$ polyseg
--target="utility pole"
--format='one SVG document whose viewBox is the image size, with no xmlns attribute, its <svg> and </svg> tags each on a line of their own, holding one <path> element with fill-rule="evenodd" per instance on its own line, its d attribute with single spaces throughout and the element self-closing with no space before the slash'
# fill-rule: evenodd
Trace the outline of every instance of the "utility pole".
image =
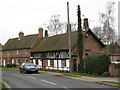
<svg viewBox="0 0 120 90">
<path fill-rule="evenodd" d="M 71 59 L 72 61 L 71 56 L 71 35 L 70 31 L 71 33 L 70 26 L 69 13 L 69 2 L 67 2 L 67 12 L 68 24 L 68 29 L 67 27 L 68 31 L 68 36 L 69 48 L 69 68 L 70 66 L 69 70 L 70 68 L 70 73 L 72 73 L 72 63 Z"/>
</svg>

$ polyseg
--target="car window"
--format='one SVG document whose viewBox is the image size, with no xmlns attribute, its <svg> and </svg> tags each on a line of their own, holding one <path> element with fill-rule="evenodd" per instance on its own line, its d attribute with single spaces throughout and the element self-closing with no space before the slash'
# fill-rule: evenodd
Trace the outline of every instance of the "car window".
<svg viewBox="0 0 120 90">
<path fill-rule="evenodd" d="M 34 64 L 32 63 L 25 63 L 26 66 L 34 66 Z"/>
</svg>

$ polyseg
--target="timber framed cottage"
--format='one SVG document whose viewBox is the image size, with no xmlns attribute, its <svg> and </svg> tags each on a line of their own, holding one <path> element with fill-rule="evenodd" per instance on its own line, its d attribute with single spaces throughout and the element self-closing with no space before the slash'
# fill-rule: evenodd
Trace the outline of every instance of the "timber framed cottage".
<svg viewBox="0 0 120 90">
<path fill-rule="evenodd" d="M 43 30 L 41 27 L 39 30 L 39 33 L 38 34 L 28 35 L 24 36 L 24 33 L 22 32 L 19 33 L 19 37 L 10 39 L 6 42 L 2 49 L 2 58 L 0 58 L 1 66 L 6 66 L 8 64 L 13 63 L 11 64 L 16 64 L 18 66 L 22 63 L 28 61 L 29 58 L 30 60 L 31 55 L 30 53 L 32 48 L 34 48 L 37 44 L 43 37 L 40 36 L 42 36 L 41 34 L 43 33 L 40 33 L 44 31 Z"/>
<path fill-rule="evenodd" d="M 36 64 L 42 69 L 54 70 L 67 71 L 69 72 L 70 70 L 70 64 L 73 70 L 71 71 L 78 71 L 79 66 L 80 62 L 78 58 L 77 49 L 77 38 L 78 32 L 76 31 L 71 31 L 71 65 L 70 63 L 69 56 L 69 52 L 68 37 L 68 33 L 57 35 L 49 37 L 45 36 L 34 49 L 32 49 L 31 55 L 33 59 L 34 64 Z M 84 43 L 85 51 L 84 55 L 86 56 L 95 53 L 106 53 L 106 50 L 104 45 L 96 36 L 91 30 L 89 27 L 88 20 L 87 18 L 85 19 L 84 20 L 84 25 L 85 31 L 83 32 L 84 38 Z M 35 62 L 36 60 L 37 62 L 37 63 Z"/>
</svg>

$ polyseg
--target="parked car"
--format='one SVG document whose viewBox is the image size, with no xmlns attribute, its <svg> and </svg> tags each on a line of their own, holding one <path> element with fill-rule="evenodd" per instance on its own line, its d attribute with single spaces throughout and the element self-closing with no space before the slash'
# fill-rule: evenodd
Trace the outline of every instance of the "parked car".
<svg viewBox="0 0 120 90">
<path fill-rule="evenodd" d="M 36 67 L 33 63 L 27 62 L 23 63 L 22 63 L 19 69 L 20 73 L 26 73 L 33 72 L 38 73 L 38 70 L 37 65 Z"/>
</svg>

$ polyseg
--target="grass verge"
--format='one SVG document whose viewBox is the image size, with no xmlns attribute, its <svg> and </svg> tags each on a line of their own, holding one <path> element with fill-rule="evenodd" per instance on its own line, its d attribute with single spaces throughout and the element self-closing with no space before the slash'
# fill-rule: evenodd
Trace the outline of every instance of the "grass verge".
<svg viewBox="0 0 120 90">
<path fill-rule="evenodd" d="M 73 74 L 81 76 L 94 77 L 103 77 L 103 76 L 91 74 L 83 73 L 75 73 Z"/>
<path fill-rule="evenodd" d="M 0 81 L 0 90 L 8 90 L 6 86 Z"/>
<path fill-rule="evenodd" d="M 71 73 L 73 74 L 62 72 L 63 71 L 58 71 L 46 70 L 39 70 L 42 71 L 45 73 L 50 72 L 56 73 L 60 73 L 65 76 L 78 77 L 82 76 L 93 77 L 103 77 L 103 76 L 91 74 L 83 73 Z"/>
<path fill-rule="evenodd" d="M 103 83 L 107 83 L 115 85 L 120 85 L 120 82 L 116 82 L 108 81 L 100 81 Z"/>
<path fill-rule="evenodd" d="M 4 67 L 0 67 L 0 69 L 7 70 L 19 70 L 19 67 L 9 67 L 11 68 Z"/>
<path fill-rule="evenodd" d="M 61 74 L 65 76 L 75 77 L 79 77 L 81 76 L 77 76 L 73 74 Z"/>
</svg>

